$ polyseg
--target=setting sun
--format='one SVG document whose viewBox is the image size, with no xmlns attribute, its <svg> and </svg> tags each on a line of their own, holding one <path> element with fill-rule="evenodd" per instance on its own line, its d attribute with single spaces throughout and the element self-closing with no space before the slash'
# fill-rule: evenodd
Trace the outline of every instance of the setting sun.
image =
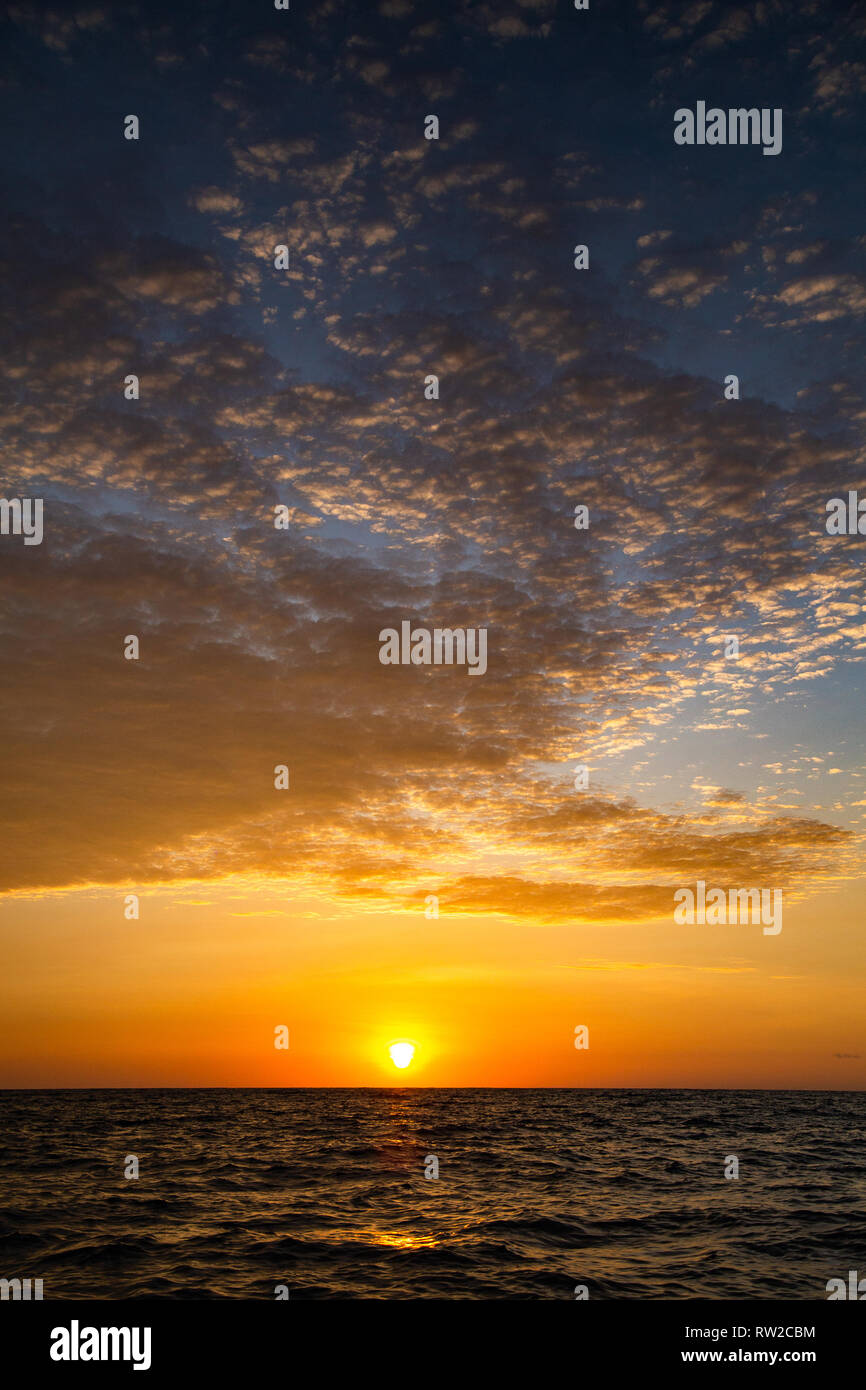
<svg viewBox="0 0 866 1390">
<path fill-rule="evenodd" d="M 393 1042 L 389 1047 L 389 1054 L 396 1067 L 403 1069 L 407 1068 L 413 1059 L 415 1051 L 415 1047 L 412 1043 L 404 1041 Z"/>
</svg>

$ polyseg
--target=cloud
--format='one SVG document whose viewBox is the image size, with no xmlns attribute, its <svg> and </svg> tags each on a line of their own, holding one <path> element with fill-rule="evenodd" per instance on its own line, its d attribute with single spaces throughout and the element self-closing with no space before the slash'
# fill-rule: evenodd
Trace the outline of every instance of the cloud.
<svg viewBox="0 0 866 1390">
<path fill-rule="evenodd" d="M 238 214 L 243 210 L 243 204 L 239 198 L 227 190 L 220 189 L 216 187 L 202 188 L 190 196 L 190 200 L 193 206 L 201 213 Z"/>
<path fill-rule="evenodd" d="M 142 239 L 131 252 L 111 252 L 98 264 L 98 271 L 113 288 L 126 298 L 158 301 L 162 306 L 182 308 L 188 312 L 200 314 L 223 305 L 231 297 L 225 279 L 215 258 L 208 254 L 164 238 Z"/>
<path fill-rule="evenodd" d="M 364 908 L 411 909 L 434 884 L 451 910 L 541 921 L 645 922 L 671 912 L 673 885 L 697 879 L 780 884 L 796 896 L 853 872 L 859 852 L 852 833 L 815 805 L 787 815 L 783 761 L 747 791 L 734 765 L 828 677 L 842 678 L 864 653 L 859 555 L 825 536 L 822 507 L 854 467 L 864 408 L 851 372 L 829 371 L 817 333 L 862 314 L 862 281 L 831 242 L 803 229 L 816 203 L 737 185 L 746 203 L 720 234 L 691 174 L 658 198 L 642 172 L 620 181 L 605 143 L 543 111 L 551 148 L 540 151 L 502 83 L 522 45 L 528 63 L 550 63 L 544 5 L 469 7 L 452 24 L 484 49 L 490 72 L 469 108 L 465 74 L 404 4 L 386 4 L 374 22 L 425 58 L 412 90 L 453 93 L 438 149 L 407 119 L 394 43 L 348 33 L 333 52 L 333 11 L 308 16 L 310 121 L 284 118 L 276 98 L 298 59 L 292 43 L 249 38 L 240 77 L 193 47 L 174 81 L 203 85 L 217 134 L 178 191 L 166 182 L 165 148 L 118 160 L 111 208 L 73 183 L 51 207 L 40 184 L 21 182 L 1 246 L 25 331 L 5 344 L 4 487 L 46 497 L 46 539 L 38 553 L 0 537 L 5 576 L 2 708 L 7 729 L 4 891 L 261 875 L 321 887 Z M 798 385 L 729 405 L 678 336 L 683 308 L 701 325 L 703 352 L 719 325 L 783 315 L 803 338 Z M 481 681 L 451 670 L 382 667 L 377 633 L 402 621 L 489 629 L 489 672 Z M 646 33 L 648 46 L 708 39 L 707 53 L 737 40 L 742 26 L 702 4 L 663 8 Z M 674 807 L 665 784 L 696 741 L 726 761 Z M 592 246 L 592 272 L 574 272 L 570 248 L 585 235 Z M 583 759 L 594 767 L 590 794 L 574 790 L 573 767 Z M 123 660 L 123 636 L 141 636 L 141 662 Z M 273 245 L 291 246 L 291 271 L 274 270 Z M 722 636 L 741 635 L 740 662 L 725 660 Z M 291 791 L 274 790 L 273 767 L 290 765 Z M 124 400 L 126 373 L 140 376 L 141 399 Z M 658 752 L 666 773 L 628 770 Z M 275 505 L 290 507 L 289 531 L 274 530 Z M 751 251 L 764 241 L 778 253 L 766 267 Z M 589 507 L 590 529 L 574 530 L 575 506 Z M 173 52 L 171 26 L 147 51 Z M 544 81 L 528 67 L 529 90 L 546 100 Z M 429 373 L 439 376 L 439 400 L 424 398 Z"/>
</svg>

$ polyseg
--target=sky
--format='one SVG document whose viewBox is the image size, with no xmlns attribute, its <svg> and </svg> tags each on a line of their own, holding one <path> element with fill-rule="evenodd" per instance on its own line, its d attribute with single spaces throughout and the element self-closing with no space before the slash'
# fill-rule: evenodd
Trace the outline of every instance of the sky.
<svg viewBox="0 0 866 1390">
<path fill-rule="evenodd" d="M 847 3 L 600 3 L 304 3 L 11 5 L 0 34 L 2 119 L 2 497 L 44 499 L 43 543 L 0 535 L 0 697 L 4 734 L 0 847 L 0 1086 L 655 1086 L 861 1088 L 866 1080 L 864 985 L 864 536 L 827 534 L 826 502 L 865 487 L 863 333 L 866 296 L 863 170 L 866 17 Z M 782 110 L 783 149 L 676 144 L 674 113 L 697 105 Z M 487 630 L 487 668 L 381 664 L 380 631 L 411 625 Z M 674 892 L 696 884 L 781 891 L 784 925 L 676 923 Z M 412 1067 L 397 1073 L 387 1048 L 398 1037 L 416 1043 Z"/>
</svg>

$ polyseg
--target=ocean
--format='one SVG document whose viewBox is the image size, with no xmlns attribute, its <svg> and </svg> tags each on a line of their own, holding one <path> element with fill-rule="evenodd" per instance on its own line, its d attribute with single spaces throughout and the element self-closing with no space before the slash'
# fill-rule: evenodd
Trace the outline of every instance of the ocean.
<svg viewBox="0 0 866 1390">
<path fill-rule="evenodd" d="M 582 1285 L 592 1300 L 826 1299 L 826 1282 L 856 1268 L 866 1275 L 866 1171 L 863 1163 L 866 1098 L 863 1093 L 528 1089 L 405 1089 L 252 1089 L 9 1091 L 0 1093 L 0 1278 L 43 1278 L 44 1299 L 274 1299 L 279 1286 L 291 1299 L 572 1299 Z M 139 1178 L 124 1178 L 132 1154 L 138 1159 Z M 739 1177 L 725 1178 L 731 1156 L 739 1161 Z"/>
</svg>

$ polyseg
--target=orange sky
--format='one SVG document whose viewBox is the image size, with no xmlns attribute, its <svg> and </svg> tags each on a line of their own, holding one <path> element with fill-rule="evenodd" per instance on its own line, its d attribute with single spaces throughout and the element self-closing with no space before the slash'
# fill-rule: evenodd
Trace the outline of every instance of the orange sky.
<svg viewBox="0 0 866 1390">
<path fill-rule="evenodd" d="M 860 901 L 866 863 L 864 534 L 827 532 L 827 504 L 863 486 L 862 213 L 849 189 L 862 164 L 849 21 L 811 5 L 792 49 L 759 14 L 730 23 L 719 6 L 646 7 L 629 32 L 560 4 L 437 6 L 433 22 L 390 0 L 335 23 L 333 6 L 237 6 L 227 30 L 212 6 L 156 24 L 127 7 L 66 17 L 15 5 L 9 31 L 30 82 L 5 90 L 16 110 L 5 261 L 14 267 L 16 326 L 6 346 L 2 501 L 44 500 L 44 535 L 0 534 L 0 1085 L 592 1085 L 861 1087 L 866 1081 L 866 969 Z M 675 143 L 674 112 L 722 89 L 743 59 L 795 118 L 780 155 Z M 696 883 L 783 893 L 784 927 L 676 924 L 673 894 Z M 485 632 L 485 668 L 381 664 L 379 633 L 404 626 Z M 419 1044 L 412 1067 L 398 1074 L 386 1048 L 405 1035 Z M 140 140 L 123 135 L 130 92 L 142 96 Z M 128 893 L 140 896 L 140 919 L 123 917 Z M 290 1029 L 289 1051 L 272 1046 L 278 1025 Z"/>
<path fill-rule="evenodd" d="M 866 1080 L 864 1061 L 832 1055 L 862 1050 L 864 1030 L 854 902 L 834 893 L 788 911 L 781 935 L 768 939 L 754 926 L 672 928 L 670 921 L 609 925 L 538 924 L 459 914 L 426 920 L 423 911 L 359 912 L 293 893 L 289 885 L 251 885 L 241 880 L 229 885 L 153 891 L 143 896 L 139 922 L 124 921 L 120 894 L 79 892 L 3 902 L 0 917 L 9 966 L 0 985 L 2 1081 L 5 1086 L 245 1085 L 452 1085 L 858 1087 Z M 413 1066 L 399 1073 L 386 1055 L 389 1042 L 406 1036 L 418 1043 Z M 289 1051 L 274 1049 L 274 1028 L 283 1023 L 291 1030 Z M 574 1049 L 574 1028 L 589 1026 L 589 1050 Z"/>
</svg>

